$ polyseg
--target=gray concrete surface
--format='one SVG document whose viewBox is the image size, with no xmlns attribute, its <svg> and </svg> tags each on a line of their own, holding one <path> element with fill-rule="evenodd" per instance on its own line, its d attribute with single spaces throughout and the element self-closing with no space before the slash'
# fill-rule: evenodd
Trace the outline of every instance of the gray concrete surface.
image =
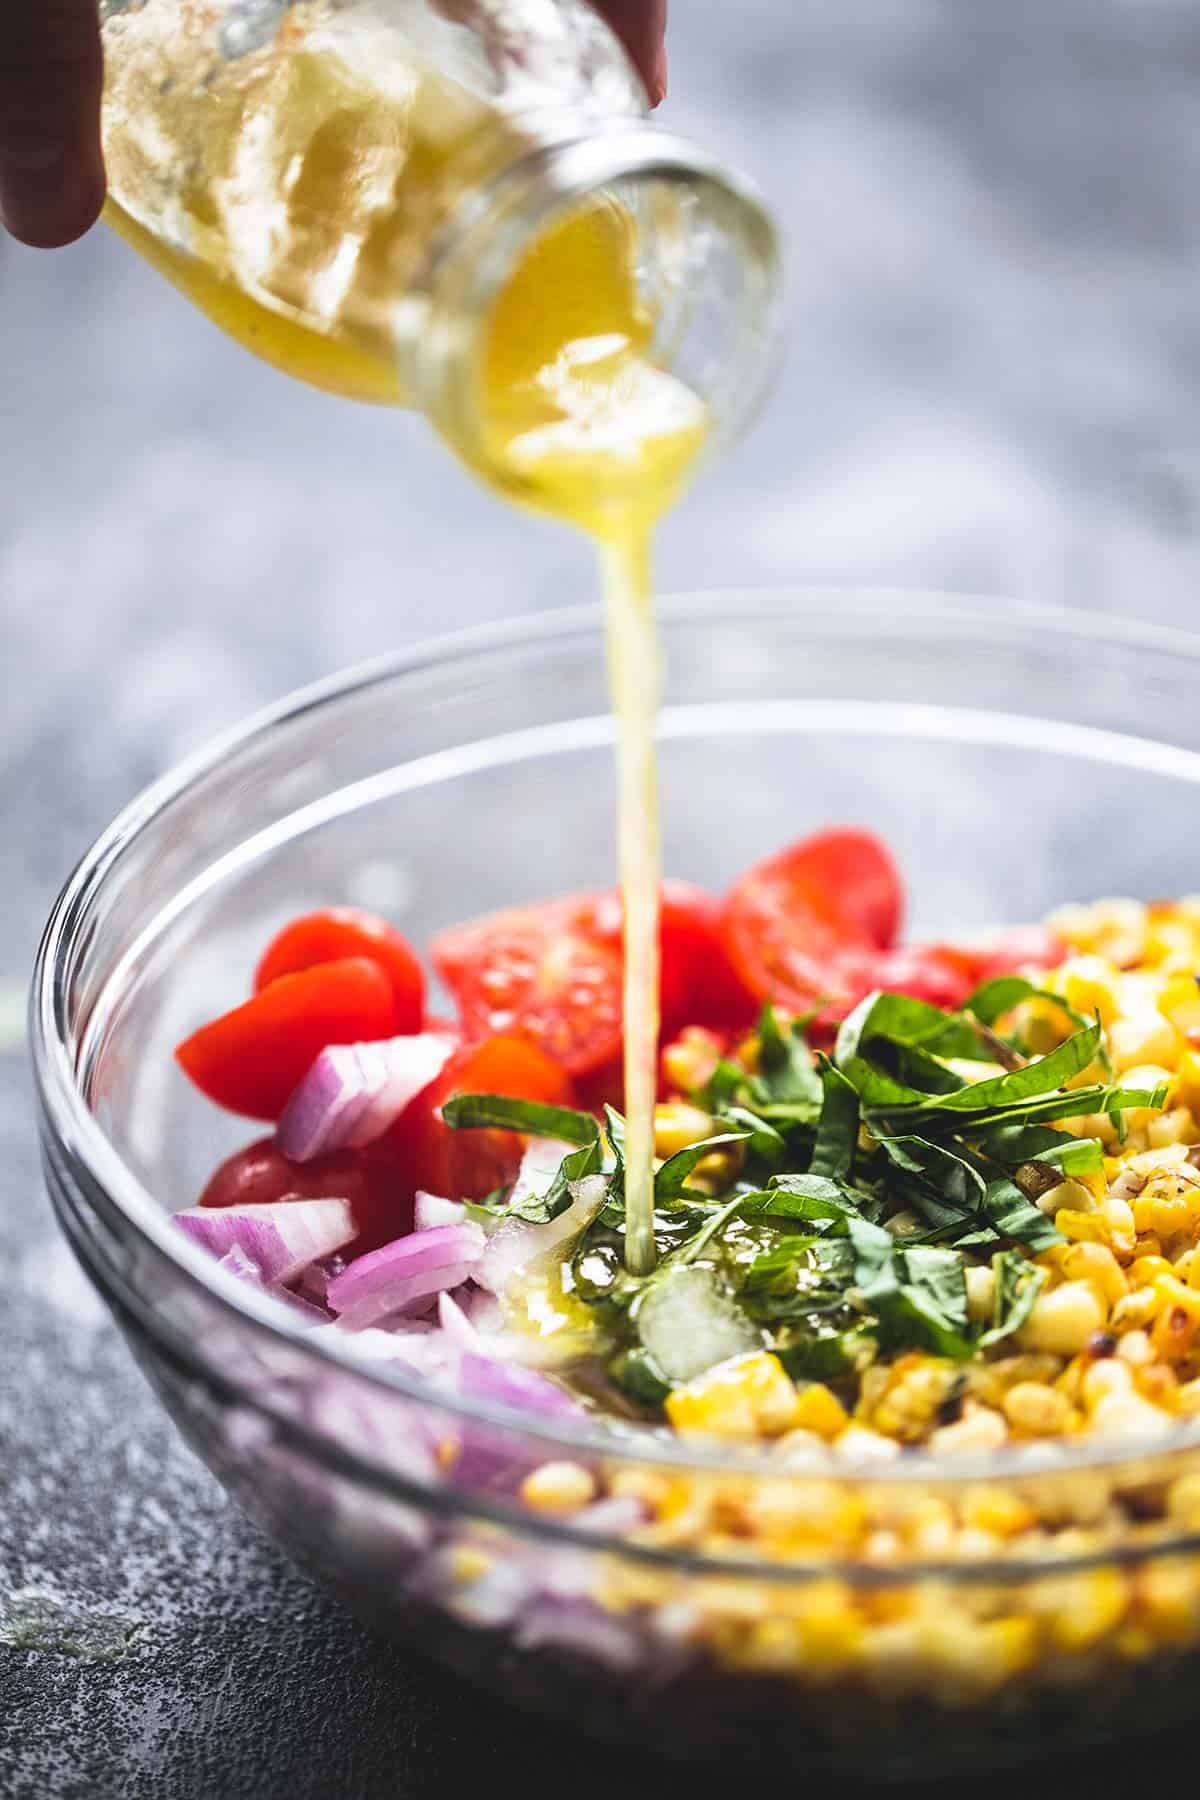
<svg viewBox="0 0 1200 1800">
<path fill-rule="evenodd" d="M 419 420 L 346 406 L 293 386 L 230 346 L 111 237 L 102 233 L 54 258 L 0 244 L 0 1233 L 8 1300 L 0 1365 L 0 1597 L 28 1590 L 97 1615 L 92 1648 L 128 1645 L 116 1662 L 68 1654 L 48 1614 L 42 1651 L 0 1645 L 0 1795 L 14 1799 L 422 1794 L 491 1783 L 499 1756 L 531 1792 L 547 1791 L 568 1766 L 577 1793 L 660 1791 L 660 1783 L 514 1721 L 358 1631 L 265 1545 L 173 1437 L 57 1239 L 36 1171 L 18 1011 L 39 925 L 69 864 L 123 801 L 182 753 L 257 704 L 333 667 L 451 626 L 580 599 L 595 588 L 585 548 L 567 533 L 508 514 L 453 467 Z M 1193 8 L 1160 0 L 854 0 L 834 8 L 791 0 L 676 0 L 669 118 L 752 171 L 780 216 L 790 256 L 789 360 L 756 432 L 665 529 L 659 561 L 663 587 L 826 580 L 913 584 L 1050 599 L 1185 624 L 1195 613 L 1200 471 L 1200 25 Z M 1082 1767 L 1063 1781 L 1080 1792 L 1099 1777 Z"/>
</svg>

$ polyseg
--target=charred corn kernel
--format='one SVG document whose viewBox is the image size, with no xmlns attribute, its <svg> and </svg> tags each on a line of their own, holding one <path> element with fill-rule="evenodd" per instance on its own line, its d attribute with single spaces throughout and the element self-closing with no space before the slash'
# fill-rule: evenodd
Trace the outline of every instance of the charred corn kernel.
<svg viewBox="0 0 1200 1800">
<path fill-rule="evenodd" d="M 697 1091 L 707 1083 L 722 1054 L 722 1041 L 716 1034 L 700 1026 L 687 1026 L 678 1038 L 664 1048 L 661 1060 L 663 1075 L 670 1086 L 684 1093 Z"/>
<path fill-rule="evenodd" d="M 706 1433 L 734 1438 L 776 1437 L 797 1426 L 798 1391 L 777 1358 L 769 1352 L 755 1351 L 724 1363 L 671 1392 L 665 1403 L 669 1420 L 677 1431 Z"/>
<path fill-rule="evenodd" d="M 1069 1246 L 1062 1265 L 1063 1275 L 1069 1280 L 1082 1280 L 1090 1282 L 1110 1309 L 1129 1292 L 1129 1283 L 1112 1250 L 1097 1242 L 1076 1242 Z"/>
<path fill-rule="evenodd" d="M 867 1417 L 874 1427 L 888 1436 L 904 1442 L 916 1442 L 925 1437 L 936 1422 L 941 1407 L 959 1388 L 959 1372 L 955 1365 L 938 1358 L 911 1355 L 902 1358 L 891 1367 L 879 1371 L 884 1379 L 881 1393 L 866 1414 L 860 1407 L 860 1417 Z M 875 1387 L 864 1384 L 864 1399 Z"/>
<path fill-rule="evenodd" d="M 1176 1362 L 1190 1353 L 1200 1325 L 1200 1292 L 1171 1276 L 1160 1276 L 1155 1285 L 1160 1304 L 1151 1335 L 1151 1341 L 1156 1354 L 1168 1362 Z"/>
<path fill-rule="evenodd" d="M 1091 1365 L 1084 1374 L 1081 1384 L 1081 1397 L 1086 1407 L 1093 1408 L 1103 1399 L 1114 1393 L 1127 1394 L 1133 1392 L 1133 1377 L 1128 1365 L 1117 1358 L 1111 1357 Z"/>
<path fill-rule="evenodd" d="M 1162 988 L 1157 1000 L 1158 1010 L 1183 1037 L 1200 1036 L 1200 984 L 1193 973 L 1171 975 Z"/>
<path fill-rule="evenodd" d="M 711 1115 L 685 1101 L 673 1100 L 658 1104 L 655 1110 L 655 1152 L 659 1157 L 667 1158 L 713 1135 L 715 1130 L 715 1123 Z"/>
<path fill-rule="evenodd" d="M 595 1498 L 596 1487 L 593 1475 L 582 1465 L 566 1461 L 547 1462 L 531 1472 L 521 1484 L 521 1496 L 525 1503 L 539 1511 L 554 1513 L 570 1513 L 582 1508 Z"/>
<path fill-rule="evenodd" d="M 1127 1578 L 1117 1569 L 1098 1569 L 1082 1574 L 1057 1578 L 1045 1584 L 1045 1589 L 1033 1599 L 1037 1610 L 1047 1615 L 1051 1641 L 1064 1652 L 1075 1653 L 1089 1649 L 1117 1628 L 1125 1616 L 1129 1602 Z"/>
<path fill-rule="evenodd" d="M 1030 1316 L 1019 1333 L 1019 1340 L 1024 1348 L 1063 1356 L 1073 1356 L 1085 1347 L 1089 1338 L 1106 1324 L 1107 1309 L 1092 1286 L 1087 1282 L 1069 1281 L 1063 1285 L 1039 1296 L 1034 1303 Z"/>
<path fill-rule="evenodd" d="M 962 1515 L 964 1524 L 1003 1539 L 1012 1538 L 1029 1529 L 1036 1521 L 1036 1515 L 1029 1503 L 1016 1493 L 994 1485 L 969 1489 L 962 1504 Z"/>
<path fill-rule="evenodd" d="M 815 1382 L 799 1390 L 796 1406 L 795 1419 L 796 1428 L 812 1432 L 824 1440 L 834 1440 L 844 1431 L 849 1422 L 849 1416 L 841 1402 L 825 1384 Z"/>
<path fill-rule="evenodd" d="M 1196 1114 L 1200 1108 L 1200 1052 L 1193 1048 L 1187 1048 L 1180 1054 L 1172 1084 L 1171 1097 L 1174 1102 Z"/>
<path fill-rule="evenodd" d="M 455 1547 L 451 1553 L 449 1563 L 452 1579 L 460 1585 L 468 1585 L 482 1578 L 493 1567 L 492 1558 L 476 1546 L 463 1544 Z"/>
<path fill-rule="evenodd" d="M 992 1266 L 986 1264 L 967 1266 L 965 1273 L 969 1318 L 977 1323 L 989 1320 L 993 1314 L 996 1279 Z"/>
<path fill-rule="evenodd" d="M 930 1448 L 939 1453 L 971 1454 L 997 1449 L 1007 1440 L 1008 1432 L 1005 1420 L 1001 1414 L 986 1406 L 971 1406 L 958 1420 L 934 1430 L 929 1438 Z"/>
<path fill-rule="evenodd" d="M 1171 1483 L 1167 1495 L 1167 1513 L 1172 1522 L 1194 1529 L 1200 1529 L 1200 1472 L 1192 1472 L 1179 1477 Z"/>
<path fill-rule="evenodd" d="M 1100 1211 L 1109 1227 L 1110 1246 L 1118 1259 L 1127 1260 L 1133 1256 L 1136 1239 L 1136 1232 L 1132 1209 L 1125 1199 L 1109 1197 L 1101 1200 Z"/>
<path fill-rule="evenodd" d="M 1055 987 L 1072 1009 L 1090 1018 L 1097 1013 L 1106 1029 L 1118 1016 L 1116 991 L 1117 972 L 1110 963 L 1095 955 L 1082 955 L 1070 958 L 1061 965 L 1055 976 Z"/>
<path fill-rule="evenodd" d="M 1159 1012 L 1146 1011 L 1132 1016 L 1116 1018 L 1108 1028 L 1107 1038 L 1110 1055 L 1116 1072 L 1121 1075 L 1128 1071 L 1147 1065 L 1157 1065 L 1170 1069 L 1175 1066 L 1182 1046 L 1175 1026 Z"/>
<path fill-rule="evenodd" d="M 1073 1416 L 1072 1409 L 1065 1395 L 1055 1389 L 1035 1383 L 1019 1383 L 1006 1394 L 1004 1402 L 1005 1413 L 1010 1425 L 1022 1435 L 1031 1436 L 1061 1435 L 1068 1430 Z"/>
</svg>

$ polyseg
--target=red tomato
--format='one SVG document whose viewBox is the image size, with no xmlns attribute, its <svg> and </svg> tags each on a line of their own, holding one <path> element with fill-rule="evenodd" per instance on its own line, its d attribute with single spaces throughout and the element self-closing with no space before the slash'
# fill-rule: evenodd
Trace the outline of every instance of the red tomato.
<svg viewBox="0 0 1200 1800">
<path fill-rule="evenodd" d="M 271 1203 L 287 1198 L 342 1198 L 350 1203 L 358 1235 L 346 1254 L 358 1256 L 412 1230 L 412 1198 L 395 1169 L 372 1157 L 371 1151 L 339 1151 L 299 1165 L 286 1159 L 273 1139 L 266 1138 L 243 1148 L 220 1165 L 203 1192 L 199 1204 L 210 1207 Z"/>
<path fill-rule="evenodd" d="M 363 958 L 350 958 L 282 976 L 249 1000 L 201 1028 L 177 1047 L 176 1058 L 194 1083 L 216 1103 L 232 1111 L 261 1119 L 277 1119 L 290 1095 L 317 1056 L 326 1046 L 382 1039 L 394 1034 L 394 1004 L 392 984 L 377 963 Z"/>
<path fill-rule="evenodd" d="M 794 1012 L 803 1013 L 828 996 L 831 1015 L 853 1003 L 860 977 L 848 968 L 839 975 L 838 963 L 845 953 L 889 949 L 898 930 L 902 906 L 901 880 L 886 848 L 872 835 L 856 830 L 832 830 L 813 836 L 756 865 L 736 883 L 725 902 L 721 930 L 733 965 L 746 987 L 760 999 L 771 999 Z"/>
<path fill-rule="evenodd" d="M 1047 927 L 1040 925 L 1015 926 L 996 933 L 977 943 L 963 946 L 965 953 L 971 957 L 975 985 L 1022 968 L 1043 969 L 1054 967 L 1067 955 L 1067 948 Z"/>
<path fill-rule="evenodd" d="M 439 1108 L 454 1094 L 462 1092 L 494 1093 L 556 1105 L 574 1105 L 574 1090 L 566 1073 L 535 1045 L 517 1036 L 496 1036 L 458 1050 L 430 1085 L 416 1096 L 376 1149 L 396 1170 L 407 1196 L 419 1189 L 454 1198 L 480 1198 L 513 1178 L 521 1157 L 524 1139 L 518 1134 L 495 1130 L 454 1130 L 443 1122 Z"/>
<path fill-rule="evenodd" d="M 397 930 L 381 918 L 356 908 L 342 907 L 314 912 L 294 919 L 280 931 L 270 943 L 255 972 L 254 988 L 257 993 L 279 978 L 317 965 L 359 956 L 375 962 L 391 980 L 395 999 L 394 1033 L 399 1036 L 421 1030 L 424 999 L 424 973 L 415 951 Z"/>
<path fill-rule="evenodd" d="M 945 1010 L 957 1009 L 976 984 L 972 958 L 950 944 L 902 946 L 878 955 L 873 961 L 870 969 L 871 981 L 865 992 L 877 988 L 918 998 Z"/>
<path fill-rule="evenodd" d="M 660 985 L 661 1035 L 666 1038 L 691 1023 L 729 1028 L 751 1023 L 757 1010 L 757 998 L 749 992 L 732 965 L 721 937 L 722 903 L 699 887 L 683 880 L 667 879 L 662 883 L 660 939 L 661 970 Z M 596 896 L 591 906 L 595 932 L 620 954 L 624 910 L 618 890 Z"/>
<path fill-rule="evenodd" d="M 441 933 L 430 948 L 434 965 L 457 1003 L 466 1038 L 517 1034 L 529 1039 L 572 1076 L 600 1067 L 621 1049 L 621 959 L 617 949 L 597 935 L 592 925 L 592 897 L 573 896 L 496 913 Z"/>
</svg>

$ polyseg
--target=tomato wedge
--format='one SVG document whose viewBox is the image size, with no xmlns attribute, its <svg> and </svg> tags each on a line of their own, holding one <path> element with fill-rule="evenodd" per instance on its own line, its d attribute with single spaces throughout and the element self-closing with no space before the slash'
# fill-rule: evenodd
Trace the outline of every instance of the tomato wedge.
<svg viewBox="0 0 1200 1800">
<path fill-rule="evenodd" d="M 421 1030 L 425 987 L 424 973 L 417 954 L 400 932 L 380 917 L 353 907 L 338 907 L 305 914 L 291 921 L 273 938 L 258 965 L 253 983 L 257 993 L 279 978 L 320 964 L 360 957 L 375 962 L 390 979 L 395 1000 L 394 1035 L 403 1035 Z"/>
<path fill-rule="evenodd" d="M 272 1138 L 262 1139 L 233 1154 L 214 1172 L 198 1203 L 210 1207 L 271 1203 L 290 1198 L 344 1198 L 350 1205 L 358 1235 L 344 1255 L 358 1256 L 412 1230 L 412 1198 L 395 1169 L 366 1151 L 340 1151 L 298 1165 L 285 1157 Z"/>
<path fill-rule="evenodd" d="M 661 888 L 660 954 L 661 958 L 660 993 L 661 1036 L 671 1036 L 690 1023 L 733 1029 L 751 1022 L 759 1005 L 734 968 L 721 937 L 722 905 L 717 898 L 689 881 L 667 878 Z M 624 911 L 619 890 L 597 895 L 591 903 L 591 928 L 620 955 Z"/>
<path fill-rule="evenodd" d="M 574 1105 L 573 1085 L 563 1070 L 533 1043 L 516 1036 L 496 1036 L 458 1050 L 431 1084 L 412 1101 L 375 1149 L 395 1170 L 408 1198 L 419 1189 L 453 1198 L 480 1198 L 514 1178 L 525 1142 L 519 1134 L 495 1130 L 453 1130 L 442 1121 L 440 1108 L 452 1095 L 462 1092 L 492 1093 L 557 1105 Z"/>
<path fill-rule="evenodd" d="M 291 1093 L 319 1053 L 327 1046 L 381 1039 L 394 1034 L 395 1009 L 392 983 L 377 963 L 362 957 L 321 964 L 281 977 L 246 1002 L 205 1025 L 178 1046 L 175 1055 L 185 1072 L 207 1096 L 230 1111 L 266 1120 L 277 1119 Z"/>
<path fill-rule="evenodd" d="M 527 1037 L 571 1076 L 587 1073 L 611 1059 L 621 1049 L 622 967 L 619 949 L 594 931 L 594 896 L 571 897 L 499 912 L 439 934 L 430 948 L 435 968 L 457 1003 L 464 1035 L 470 1040 L 495 1035 Z"/>
<path fill-rule="evenodd" d="M 830 1014 L 842 1010 L 859 985 L 858 972 L 837 970 L 839 961 L 846 953 L 888 950 L 899 929 L 903 897 L 899 874 L 887 850 L 877 838 L 858 830 L 844 829 L 821 832 L 752 867 L 734 886 L 725 901 L 721 931 L 732 963 L 743 984 L 760 999 L 771 999 L 795 1012 L 805 1012 L 828 996 Z"/>
</svg>

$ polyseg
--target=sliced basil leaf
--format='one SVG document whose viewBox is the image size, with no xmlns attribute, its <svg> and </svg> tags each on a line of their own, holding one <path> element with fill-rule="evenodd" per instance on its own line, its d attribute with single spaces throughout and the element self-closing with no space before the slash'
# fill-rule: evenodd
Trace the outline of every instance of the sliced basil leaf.
<svg viewBox="0 0 1200 1800">
<path fill-rule="evenodd" d="M 747 1142 L 751 1135 L 749 1131 L 743 1130 L 717 1134 L 675 1153 L 661 1165 L 654 1177 L 654 1194 L 656 1203 L 666 1202 L 676 1197 L 682 1192 L 695 1168 L 706 1156 L 728 1145 Z"/>
<path fill-rule="evenodd" d="M 1063 1241 L 1049 1216 L 1032 1203 L 1011 1178 L 1005 1177 L 988 1184 L 984 1204 L 984 1210 L 993 1227 L 1001 1236 L 1023 1243 L 1037 1251 Z"/>
<path fill-rule="evenodd" d="M 563 1159 L 544 1197 L 531 1194 L 510 1204 L 508 1215 L 533 1223 L 547 1223 L 566 1211 L 572 1203 L 571 1184 L 586 1177 L 600 1172 L 602 1165 L 602 1150 L 598 1135 L 592 1141 L 573 1151 Z"/>
<path fill-rule="evenodd" d="M 992 1257 L 995 1285 L 991 1326 L 977 1338 L 978 1347 L 986 1348 L 1016 1333 L 1028 1318 L 1047 1277 L 1047 1269 L 1030 1261 L 1015 1250 L 1005 1250 Z"/>
<path fill-rule="evenodd" d="M 823 1093 L 823 1102 L 809 1169 L 810 1175 L 845 1180 L 852 1172 L 859 1131 L 859 1097 L 852 1084 L 832 1062 L 822 1057 L 819 1070 Z"/>
<path fill-rule="evenodd" d="M 446 1101 L 441 1108 L 443 1120 L 454 1129 L 493 1128 L 558 1139 L 578 1145 L 587 1145 L 598 1138 L 597 1120 L 589 1113 L 494 1094 L 459 1094 Z"/>
<path fill-rule="evenodd" d="M 738 1135 L 748 1139 L 747 1148 L 749 1153 L 773 1170 L 779 1167 L 787 1156 L 787 1143 L 785 1138 L 770 1122 L 746 1107 L 733 1105 L 724 1109 L 718 1116 L 718 1123 L 734 1127 Z"/>
<path fill-rule="evenodd" d="M 797 1024 L 785 1029 L 769 1001 L 763 1008 L 758 1027 L 759 1072 L 751 1084 L 751 1092 L 756 1100 L 811 1108 L 814 1118 L 822 1102 L 822 1089 L 802 1027 Z"/>
</svg>

